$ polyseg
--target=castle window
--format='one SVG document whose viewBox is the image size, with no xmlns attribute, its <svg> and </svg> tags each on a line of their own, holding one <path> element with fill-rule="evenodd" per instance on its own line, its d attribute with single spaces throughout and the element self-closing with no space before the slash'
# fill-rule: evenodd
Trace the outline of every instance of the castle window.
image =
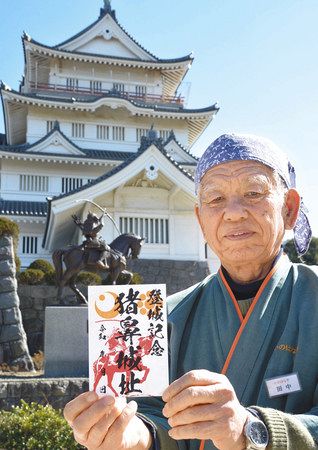
<svg viewBox="0 0 318 450">
<path fill-rule="evenodd" d="M 38 250 L 38 237 L 36 236 L 22 236 L 22 254 L 37 254 Z"/>
<path fill-rule="evenodd" d="M 125 89 L 125 87 L 124 83 L 113 83 L 113 89 L 118 92 L 123 93 L 124 93 Z"/>
<path fill-rule="evenodd" d="M 157 218 L 135 217 L 121 216 L 119 219 L 119 225 L 121 233 L 134 233 L 141 236 L 145 239 L 145 243 L 152 244 L 169 244 L 169 223 L 168 219 L 164 218 Z"/>
<path fill-rule="evenodd" d="M 47 121 L 46 123 L 47 129 L 47 133 L 49 133 L 54 127 L 54 121 Z"/>
<path fill-rule="evenodd" d="M 147 94 L 147 86 L 145 85 L 138 85 L 136 86 L 135 87 L 135 92 L 137 96 L 141 96 L 141 97 Z"/>
<path fill-rule="evenodd" d="M 66 86 L 68 90 L 77 90 L 78 88 L 78 79 L 76 78 L 67 78 L 66 81 Z"/>
<path fill-rule="evenodd" d="M 93 180 L 91 179 L 87 179 L 72 177 L 62 177 L 62 193 L 67 193 L 73 190 L 77 189 L 81 187 L 85 184 Z"/>
<path fill-rule="evenodd" d="M 49 178 L 48 176 L 30 175 L 20 175 L 19 178 L 19 187 L 20 191 L 37 192 L 47 192 L 48 190 L 48 184 Z"/>
<path fill-rule="evenodd" d="M 97 125 L 96 132 L 96 138 L 100 140 L 109 140 L 109 126 L 105 125 Z"/>
<path fill-rule="evenodd" d="M 112 137 L 114 141 L 124 141 L 125 139 L 125 128 L 120 126 L 113 126 L 112 129 Z"/>
<path fill-rule="evenodd" d="M 147 136 L 148 129 L 147 131 L 147 129 L 137 128 L 136 131 L 136 140 L 137 142 L 141 142 L 141 137 L 143 136 Z"/>
<path fill-rule="evenodd" d="M 93 93 L 97 92 L 101 92 L 102 90 L 102 82 L 100 81 L 90 81 L 90 91 Z"/>
<path fill-rule="evenodd" d="M 84 138 L 85 136 L 85 124 L 83 123 L 72 123 L 72 137 L 79 138 Z"/>
<path fill-rule="evenodd" d="M 166 141 L 168 138 L 170 134 L 170 130 L 160 130 L 159 133 L 161 139 L 162 137 L 163 141 Z"/>
</svg>

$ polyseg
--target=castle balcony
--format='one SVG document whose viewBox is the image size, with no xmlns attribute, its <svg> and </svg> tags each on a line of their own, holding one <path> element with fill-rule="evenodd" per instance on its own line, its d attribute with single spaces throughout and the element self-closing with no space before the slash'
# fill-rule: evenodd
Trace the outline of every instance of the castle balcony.
<svg viewBox="0 0 318 450">
<path fill-rule="evenodd" d="M 119 90 L 115 88 L 109 89 L 104 89 L 100 87 L 86 87 L 76 84 L 72 86 L 60 84 L 40 83 L 30 82 L 28 92 L 34 94 L 38 94 L 42 96 L 48 95 L 47 96 L 59 98 L 71 98 L 75 96 L 79 100 L 93 100 L 99 97 L 107 96 L 127 99 L 136 102 L 150 104 L 175 106 L 177 108 L 184 108 L 185 98 L 181 96 L 169 96 L 150 94 L 146 92 L 135 92 L 123 90 Z"/>
</svg>

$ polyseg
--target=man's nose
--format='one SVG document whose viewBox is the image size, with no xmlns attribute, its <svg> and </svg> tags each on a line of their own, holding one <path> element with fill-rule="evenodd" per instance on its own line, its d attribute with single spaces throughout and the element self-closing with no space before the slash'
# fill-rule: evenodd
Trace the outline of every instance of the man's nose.
<svg viewBox="0 0 318 450">
<path fill-rule="evenodd" d="M 229 221 L 239 221 L 247 218 L 248 213 L 245 207 L 243 199 L 239 198 L 241 197 L 236 197 L 229 198 L 226 204 L 224 214 L 224 220 Z"/>
</svg>

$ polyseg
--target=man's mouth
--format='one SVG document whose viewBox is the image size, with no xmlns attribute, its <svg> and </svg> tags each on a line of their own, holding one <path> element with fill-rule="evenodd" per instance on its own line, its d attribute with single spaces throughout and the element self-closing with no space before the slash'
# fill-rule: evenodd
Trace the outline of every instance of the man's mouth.
<svg viewBox="0 0 318 450">
<path fill-rule="evenodd" d="M 227 239 L 234 240 L 238 240 L 245 239 L 250 237 L 255 233 L 251 231 L 237 231 L 235 232 L 231 232 L 226 234 L 225 236 Z"/>
</svg>

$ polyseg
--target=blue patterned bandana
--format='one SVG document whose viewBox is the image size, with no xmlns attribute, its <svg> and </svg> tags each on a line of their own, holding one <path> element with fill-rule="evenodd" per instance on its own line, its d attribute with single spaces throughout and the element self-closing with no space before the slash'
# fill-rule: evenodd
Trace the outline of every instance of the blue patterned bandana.
<svg viewBox="0 0 318 450">
<path fill-rule="evenodd" d="M 214 140 L 201 157 L 196 169 L 195 178 L 195 188 L 197 193 L 198 187 L 202 178 L 207 171 L 215 166 L 226 162 L 238 160 L 251 160 L 259 162 L 271 168 L 277 172 L 283 180 L 288 188 L 296 188 L 295 169 L 288 160 L 286 155 L 274 143 L 267 139 L 261 137 L 250 135 L 226 134 Z M 300 211 L 294 229 L 294 241 L 298 255 L 302 255 L 307 252 L 310 242 L 312 234 L 304 203 L 301 201 Z"/>
</svg>

